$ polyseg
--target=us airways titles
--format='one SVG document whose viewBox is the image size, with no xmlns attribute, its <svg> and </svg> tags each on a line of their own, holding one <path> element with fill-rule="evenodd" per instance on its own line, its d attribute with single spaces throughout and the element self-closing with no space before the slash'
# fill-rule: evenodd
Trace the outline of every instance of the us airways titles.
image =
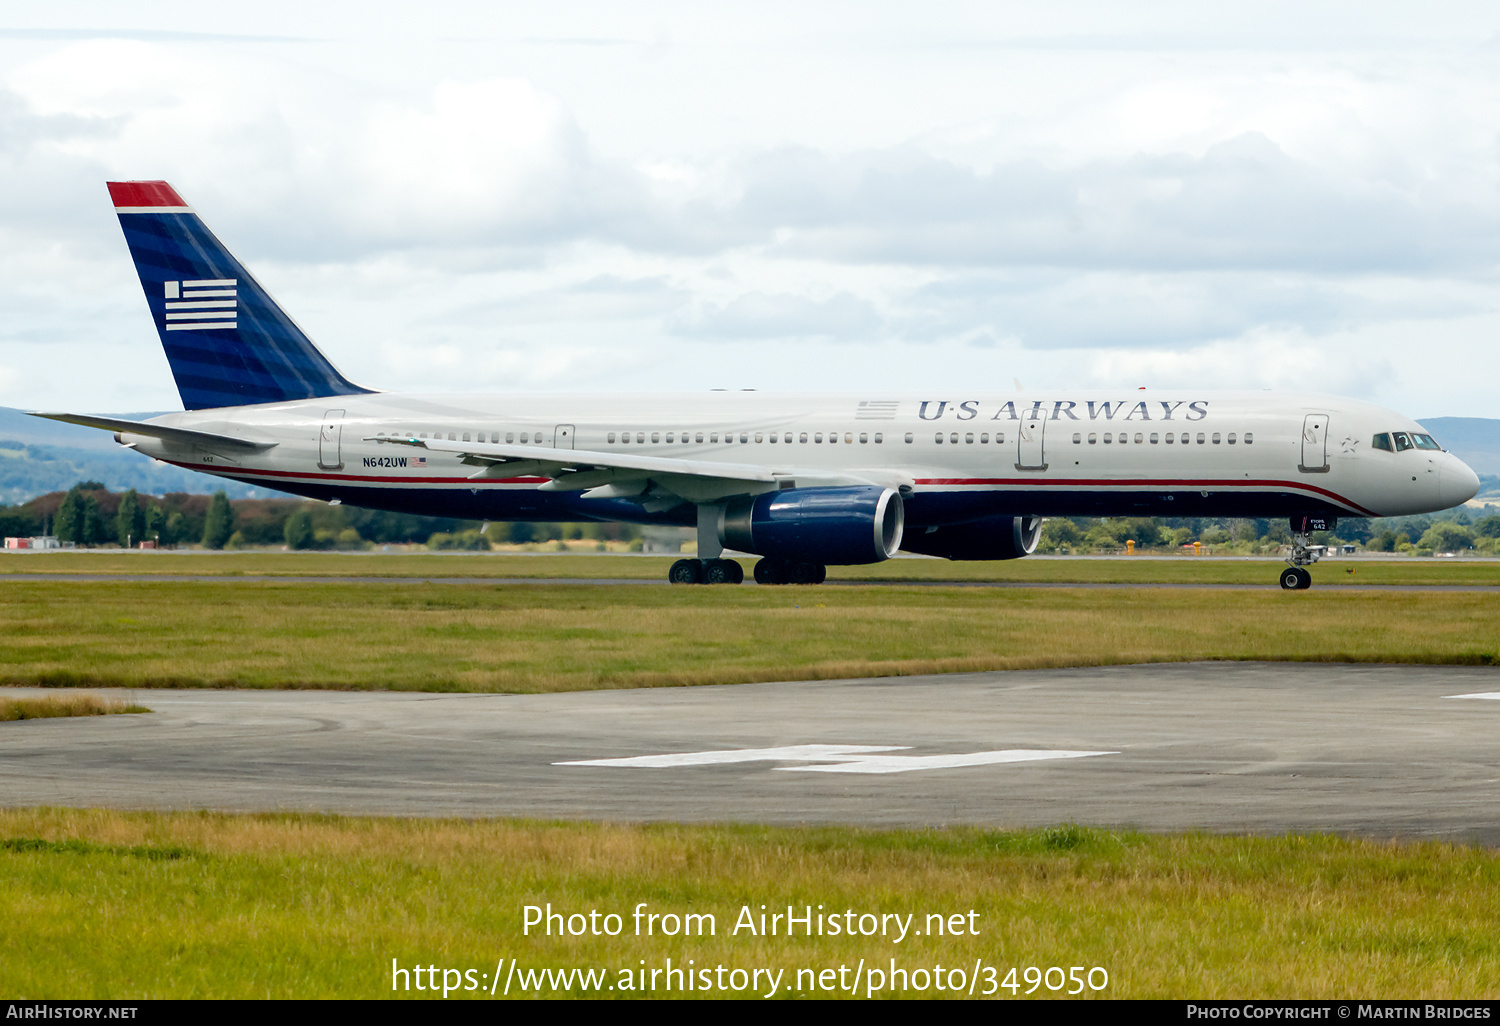
<svg viewBox="0 0 1500 1026">
<path fill-rule="evenodd" d="M 990 416 L 986 416 L 979 400 L 957 402 L 945 400 L 927 400 L 919 402 L 918 419 L 933 421 L 947 416 L 964 421 L 977 419 L 1014 421 L 1047 419 L 1143 421 L 1202 420 L 1208 415 L 1208 400 L 1190 401 L 1135 400 L 1107 401 L 1034 400 L 1028 408 L 1023 400 L 1019 411 L 1015 400 L 1005 402 Z"/>
</svg>

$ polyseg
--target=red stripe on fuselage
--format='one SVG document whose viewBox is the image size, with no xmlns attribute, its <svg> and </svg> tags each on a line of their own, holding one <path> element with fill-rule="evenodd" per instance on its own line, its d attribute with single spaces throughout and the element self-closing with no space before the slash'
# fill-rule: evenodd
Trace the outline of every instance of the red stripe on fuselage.
<svg viewBox="0 0 1500 1026">
<path fill-rule="evenodd" d="M 934 478 L 916 480 L 915 484 L 927 486 L 989 486 L 1041 488 L 1054 491 L 1070 488 L 1098 487 L 1136 491 L 1170 490 L 1174 488 L 1223 490 L 1230 489 L 1242 490 L 1246 488 L 1308 491 L 1324 496 L 1372 518 L 1379 515 L 1332 491 L 1302 482 L 1279 480 L 1133 480 L 1077 479 L 1062 481 L 1027 478 L 1005 479 Z M 475 479 L 467 477 L 401 477 L 261 470 L 250 468 L 224 468 L 227 473 L 265 478 L 401 485 L 448 484 L 472 487 L 483 484 L 540 484 L 549 479 L 541 477 L 520 477 L 500 479 Z M 204 471 L 203 466 L 165 461 L 186 469 Z"/>
<path fill-rule="evenodd" d="M 1144 479 L 1131 480 L 1097 479 L 1041 480 L 1032 478 L 1000 479 L 935 478 L 915 480 L 917 485 L 958 486 L 1017 486 L 1042 487 L 1050 490 L 1074 487 L 1104 487 L 1137 491 L 1168 490 L 1175 488 L 1223 490 L 1250 488 L 1309 491 L 1327 497 L 1371 517 L 1380 515 L 1334 492 L 1309 483 L 1274 479 L 1208 480 L 1178 479 L 1174 480 Z"/>
</svg>

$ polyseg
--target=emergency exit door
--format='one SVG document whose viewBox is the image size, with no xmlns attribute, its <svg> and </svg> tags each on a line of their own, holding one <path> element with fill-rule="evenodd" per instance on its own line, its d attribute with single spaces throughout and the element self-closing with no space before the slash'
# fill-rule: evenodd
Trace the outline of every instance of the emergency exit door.
<svg viewBox="0 0 1500 1026">
<path fill-rule="evenodd" d="M 1045 447 L 1046 412 L 1038 408 L 1024 411 L 1017 437 L 1017 461 L 1015 465 L 1017 470 L 1045 471 L 1047 467 L 1045 459 Z"/>
<path fill-rule="evenodd" d="M 319 442 L 319 468 L 326 470 L 342 470 L 344 465 L 341 456 L 341 444 L 342 420 L 346 411 L 339 409 L 326 412 L 321 424 Z"/>
<path fill-rule="evenodd" d="M 1314 414 L 1305 417 L 1302 437 L 1301 460 L 1299 470 L 1304 473 L 1324 473 L 1330 470 L 1327 458 L 1327 441 L 1329 422 L 1327 415 Z"/>
</svg>

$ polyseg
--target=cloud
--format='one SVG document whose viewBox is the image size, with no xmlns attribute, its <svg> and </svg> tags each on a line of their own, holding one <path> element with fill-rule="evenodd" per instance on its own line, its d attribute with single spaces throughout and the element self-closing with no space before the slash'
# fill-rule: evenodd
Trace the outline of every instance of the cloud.
<svg viewBox="0 0 1500 1026">
<path fill-rule="evenodd" d="M 845 292 L 820 300 L 792 294 L 751 292 L 718 306 L 710 306 L 692 315 L 678 318 L 673 327 L 680 334 L 709 339 L 735 340 L 773 338 L 819 338 L 843 341 L 870 341 L 882 331 L 882 320 L 869 302 Z"/>
</svg>

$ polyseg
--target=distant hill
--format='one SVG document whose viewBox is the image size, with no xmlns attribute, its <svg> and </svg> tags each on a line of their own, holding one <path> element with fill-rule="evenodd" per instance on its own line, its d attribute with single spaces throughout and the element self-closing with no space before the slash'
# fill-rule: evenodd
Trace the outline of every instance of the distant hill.
<svg viewBox="0 0 1500 1026">
<path fill-rule="evenodd" d="M 0 407 L 0 504 L 14 505 L 47 493 L 64 490 L 81 481 L 98 481 L 114 492 L 134 488 L 141 492 L 160 495 L 170 492 L 209 493 L 222 489 L 232 498 L 276 498 L 284 493 L 223 480 L 162 464 L 116 444 L 109 432 L 27 416 L 23 411 Z M 154 413 L 133 413 L 120 415 L 132 419 L 145 419 Z"/>
<path fill-rule="evenodd" d="M 1477 473 L 1483 475 L 1500 475 L 1500 420 L 1480 418 L 1436 417 L 1418 420 L 1444 448 L 1452 452 L 1466 463 Z"/>
</svg>

